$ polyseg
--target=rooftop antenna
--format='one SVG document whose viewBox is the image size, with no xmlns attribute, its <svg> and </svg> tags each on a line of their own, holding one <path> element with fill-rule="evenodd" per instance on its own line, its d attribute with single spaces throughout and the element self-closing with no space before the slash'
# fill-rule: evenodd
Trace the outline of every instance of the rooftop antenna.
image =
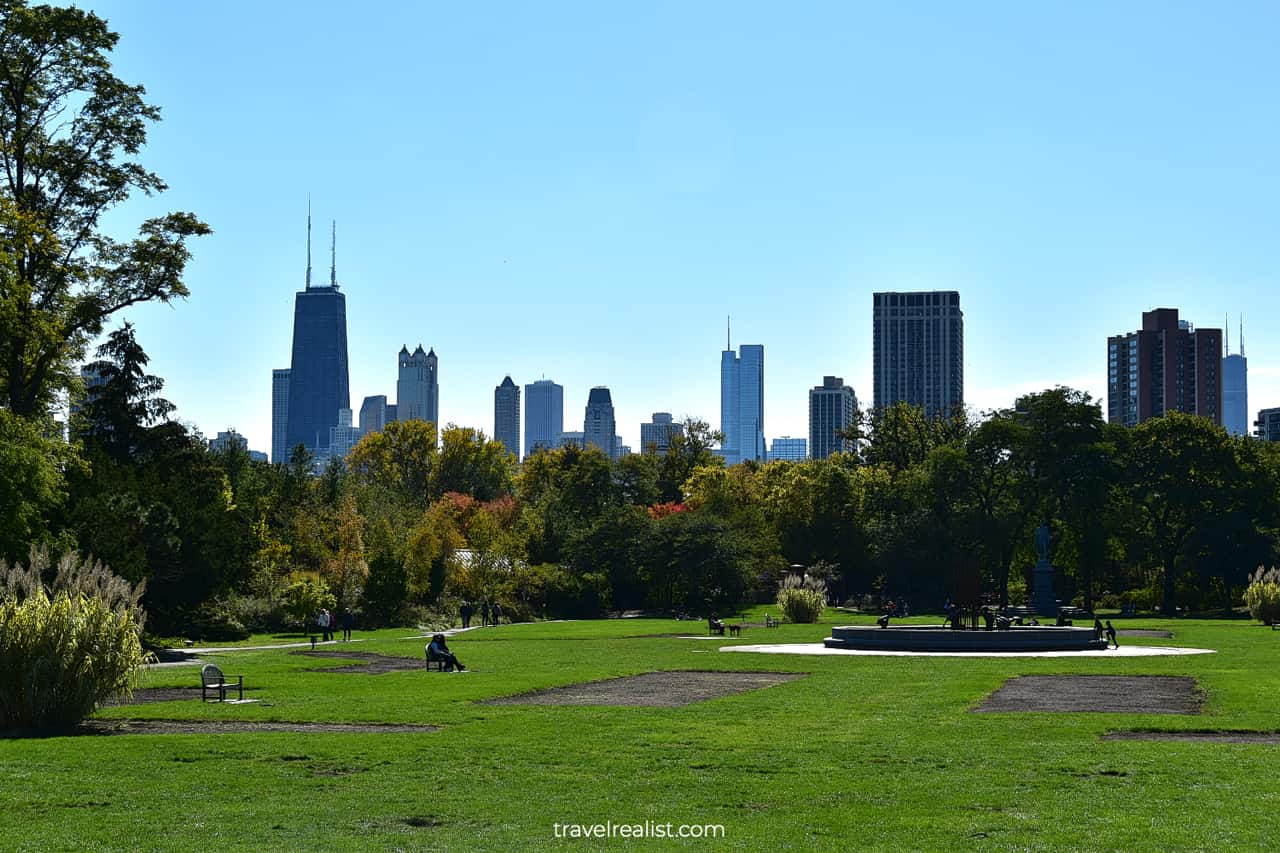
<svg viewBox="0 0 1280 853">
<path fill-rule="evenodd" d="M 1243 357 L 1245 354 L 1243 340 L 1243 315 L 1241 314 L 1239 319 L 1240 325 L 1239 340 L 1238 344 L 1239 350 L 1239 354 Z"/>
<path fill-rule="evenodd" d="M 332 226 L 331 249 L 331 287 L 336 289 L 338 286 L 336 280 L 336 220 L 332 220 Z"/>
<path fill-rule="evenodd" d="M 312 267 L 311 262 L 311 205 L 309 195 L 308 197 L 307 232 L 307 258 L 306 281 L 306 290 L 311 288 Z"/>
<path fill-rule="evenodd" d="M 726 351 L 731 351 L 732 349 L 731 345 L 730 328 L 730 318 L 727 314 L 726 319 Z"/>
<path fill-rule="evenodd" d="M 1224 347 L 1225 351 L 1224 355 L 1230 356 L 1229 339 L 1229 315 L 1224 315 Z"/>
</svg>

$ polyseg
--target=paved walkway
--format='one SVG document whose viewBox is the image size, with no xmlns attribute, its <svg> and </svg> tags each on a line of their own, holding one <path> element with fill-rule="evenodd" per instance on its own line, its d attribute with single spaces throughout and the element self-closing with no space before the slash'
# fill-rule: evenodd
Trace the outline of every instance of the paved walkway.
<svg viewBox="0 0 1280 853">
<path fill-rule="evenodd" d="M 972 658 L 985 657 L 1014 658 L 1086 657 L 1109 658 L 1191 655 L 1215 653 L 1215 649 L 1185 648 L 1138 645 L 1125 645 L 1117 649 L 1070 651 L 1010 652 L 939 652 L 837 649 L 829 648 L 820 643 L 797 643 L 793 644 L 759 645 L 737 645 L 720 647 L 720 652 L 751 652 L 769 654 L 811 655 L 824 656 L 907 656 Z"/>
</svg>

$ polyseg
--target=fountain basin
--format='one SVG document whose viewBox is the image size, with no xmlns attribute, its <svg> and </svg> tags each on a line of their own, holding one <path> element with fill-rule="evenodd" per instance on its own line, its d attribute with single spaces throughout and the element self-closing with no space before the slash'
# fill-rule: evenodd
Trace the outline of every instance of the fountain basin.
<svg viewBox="0 0 1280 853">
<path fill-rule="evenodd" d="M 1092 628 L 1045 626 L 1013 626 L 1006 630 L 960 630 L 934 625 L 902 625 L 883 628 L 872 626 L 851 626 L 833 627 L 831 636 L 823 641 L 826 647 L 836 649 L 961 652 L 1036 651 L 1078 651 L 1106 649 L 1106 641 L 1097 639 Z"/>
</svg>

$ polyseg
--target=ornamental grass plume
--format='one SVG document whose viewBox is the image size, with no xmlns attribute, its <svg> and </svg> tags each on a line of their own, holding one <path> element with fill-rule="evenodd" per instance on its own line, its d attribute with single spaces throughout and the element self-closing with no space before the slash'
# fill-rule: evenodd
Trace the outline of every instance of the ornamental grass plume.
<svg viewBox="0 0 1280 853">
<path fill-rule="evenodd" d="M 81 721 L 107 699 L 130 694 L 145 658 L 141 643 L 144 614 L 139 603 L 144 585 L 135 586 L 111 572 L 104 564 L 72 553 L 63 556 L 52 573 L 47 549 L 32 547 L 27 566 L 0 561 L 0 700 L 0 730 L 70 727 Z M 43 578 L 54 575 L 51 586 Z"/>
<path fill-rule="evenodd" d="M 787 620 L 794 623 L 814 623 L 818 622 L 826 603 L 826 585 L 824 580 L 809 577 L 801 578 L 795 575 L 789 575 L 780 582 L 777 603 Z"/>
<path fill-rule="evenodd" d="M 1269 570 L 1260 565 L 1250 577 L 1250 582 L 1244 594 L 1244 601 L 1254 619 L 1267 623 L 1280 622 L 1280 568 L 1273 567 Z"/>
</svg>

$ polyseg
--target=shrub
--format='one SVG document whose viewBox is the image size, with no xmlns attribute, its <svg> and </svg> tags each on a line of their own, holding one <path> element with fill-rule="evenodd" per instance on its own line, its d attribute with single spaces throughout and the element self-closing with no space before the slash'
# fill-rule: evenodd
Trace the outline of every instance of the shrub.
<svg viewBox="0 0 1280 853">
<path fill-rule="evenodd" d="M 141 639 L 144 615 L 139 605 L 143 585 L 134 587 L 101 564 L 69 553 L 58 563 L 54 582 L 47 586 L 42 578 L 49 574 L 50 561 L 46 550 L 33 548 L 27 567 L 0 562 L 0 700 L 0 729 L 35 729 L 72 726 L 91 713 L 103 700 L 128 694 L 145 659 Z"/>
<path fill-rule="evenodd" d="M 202 604 L 190 621 L 187 632 L 192 639 L 219 641 L 232 641 L 241 640 L 250 636 L 250 632 L 239 617 L 232 605 L 227 599 L 215 598 Z"/>
<path fill-rule="evenodd" d="M 1250 582 L 1244 594 L 1244 601 L 1252 617 L 1263 622 L 1274 622 L 1280 619 L 1280 568 L 1272 567 L 1269 571 L 1260 565 L 1254 574 L 1250 576 Z"/>
<path fill-rule="evenodd" d="M 826 583 L 820 579 L 806 578 L 802 580 L 794 575 L 790 575 L 780 584 L 777 599 L 777 604 L 788 621 L 798 623 L 817 623 L 823 611 L 826 600 Z"/>
<path fill-rule="evenodd" d="M 283 597 L 285 610 L 293 620 L 293 626 L 306 630 L 313 625 L 315 617 L 321 609 L 335 610 L 337 603 L 336 597 L 330 590 L 328 585 L 324 580 L 307 575 L 300 574 L 293 577 L 291 583 L 284 592 Z"/>
</svg>

